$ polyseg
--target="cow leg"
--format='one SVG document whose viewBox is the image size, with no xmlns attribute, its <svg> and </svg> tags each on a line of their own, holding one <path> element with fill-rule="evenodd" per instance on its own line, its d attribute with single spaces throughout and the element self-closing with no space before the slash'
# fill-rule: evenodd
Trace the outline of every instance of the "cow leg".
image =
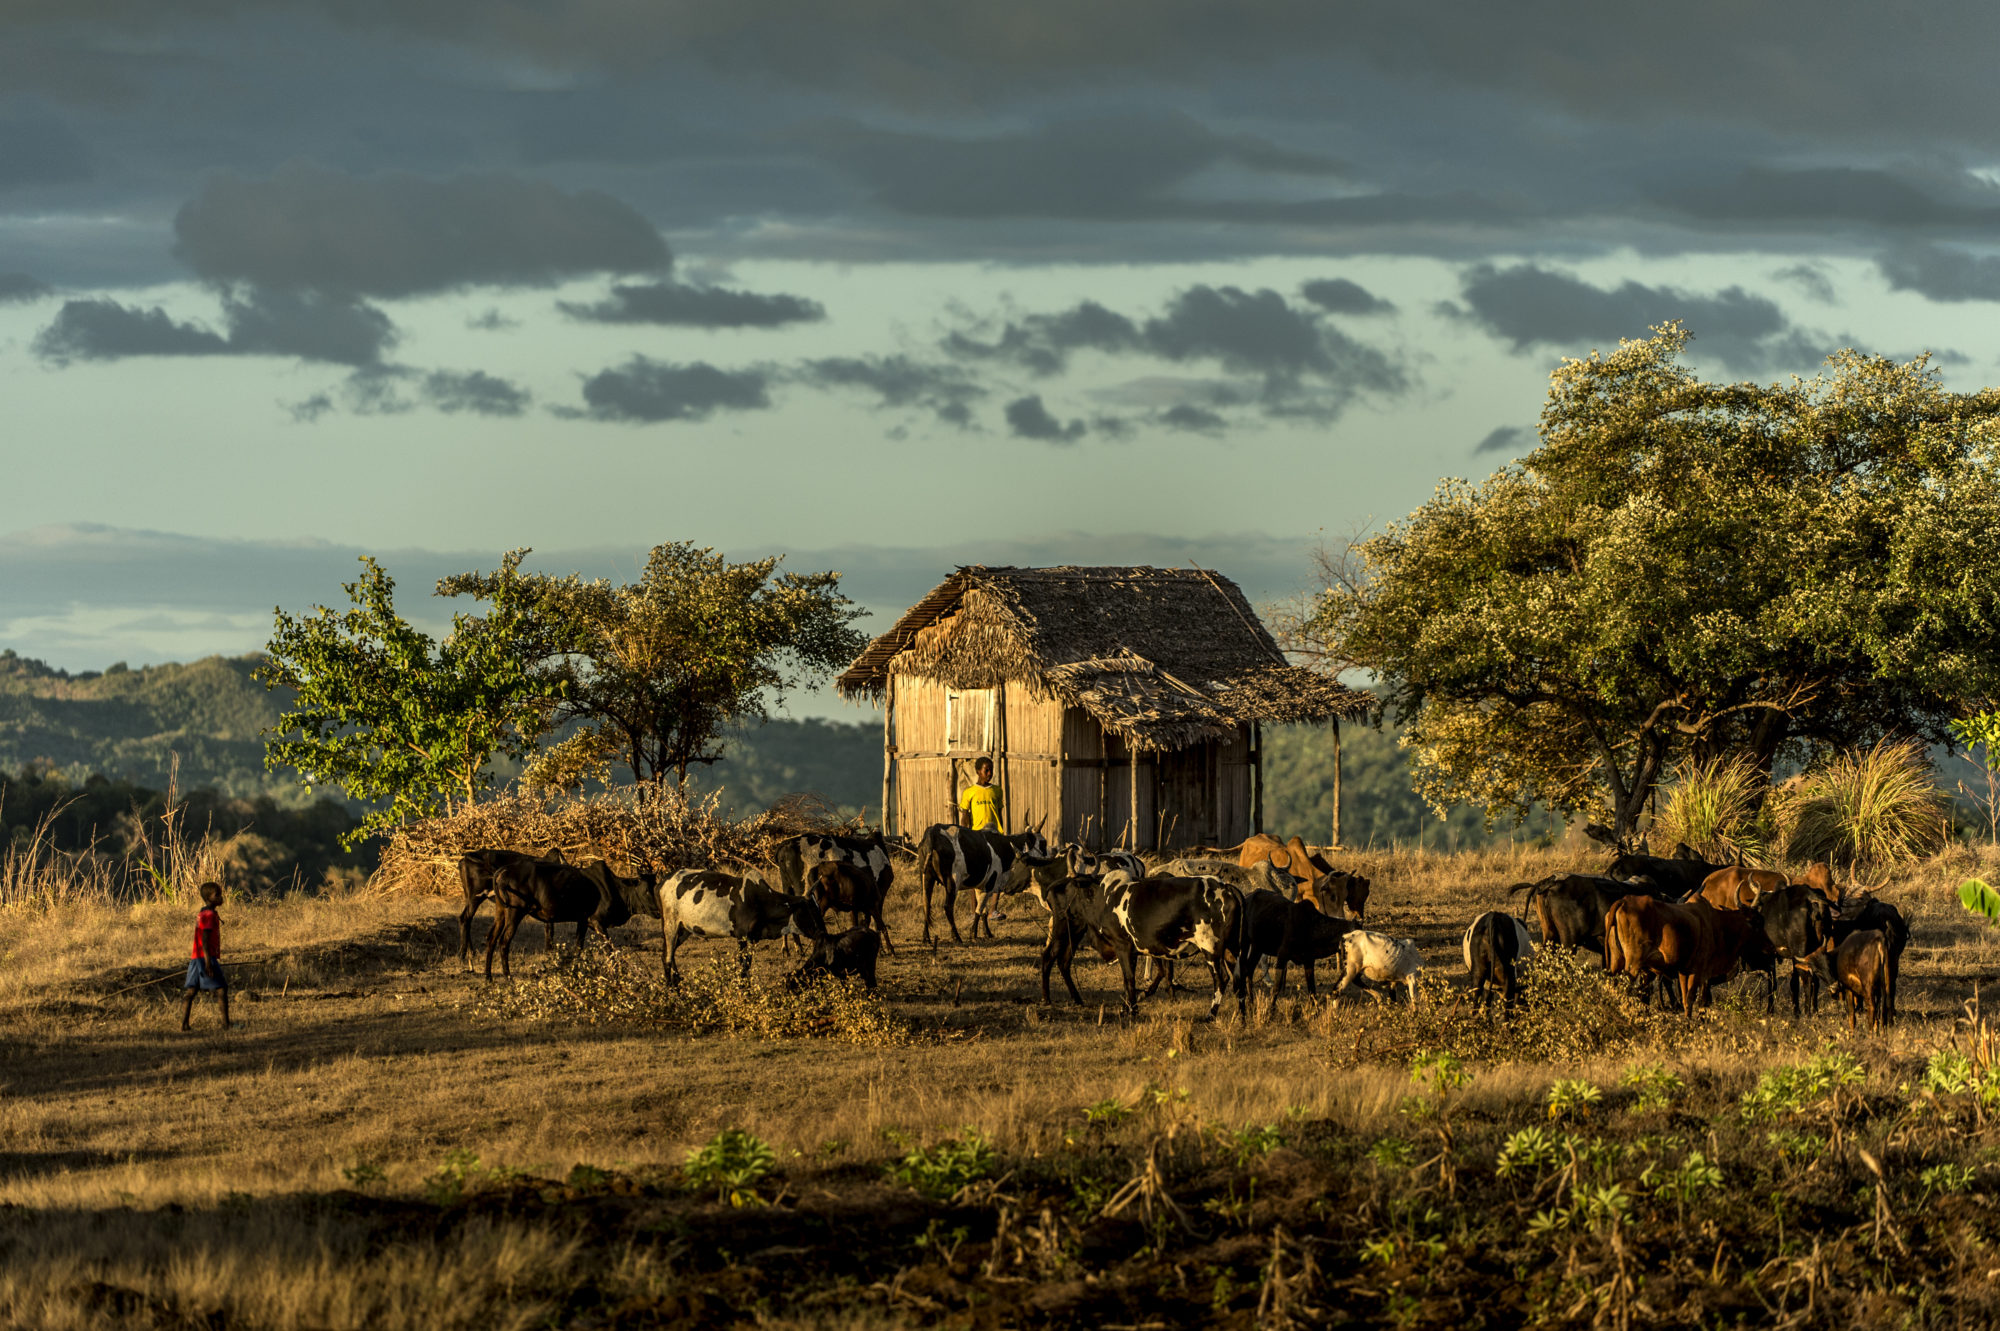
<svg viewBox="0 0 2000 1331">
<path fill-rule="evenodd" d="M 486 953 L 484 978 L 488 981 L 492 980 L 493 963 L 496 951 L 500 943 L 504 925 L 508 915 L 507 910 L 496 902 L 495 920 L 489 931 Z"/>
<path fill-rule="evenodd" d="M 1287 970 L 1289 963 L 1287 955 L 1281 951 L 1275 958 L 1275 971 L 1272 996 L 1274 1005 L 1282 994 L 1285 987 Z"/>
<path fill-rule="evenodd" d="M 1218 950 L 1209 959 L 1214 987 L 1211 1000 L 1210 1021 L 1218 1020 L 1226 989 L 1230 982 L 1230 974 L 1226 958 L 1222 952 Z"/>
<path fill-rule="evenodd" d="M 479 899 L 472 897 L 468 892 L 466 902 L 459 916 L 461 931 L 461 962 L 464 969 L 472 969 L 472 924 L 480 903 Z"/>
<path fill-rule="evenodd" d="M 511 978 L 511 946 L 514 935 L 523 917 L 521 913 L 510 910 L 500 925 L 499 952 L 503 977 Z M 488 978 L 490 978 L 490 960 L 489 962 Z"/>
<path fill-rule="evenodd" d="M 749 939 L 738 938 L 737 942 L 739 959 L 739 974 L 742 979 L 747 980 L 751 972 L 752 964 L 752 951 Z"/>
<path fill-rule="evenodd" d="M 932 932 L 932 904 L 934 881 L 927 871 L 922 877 L 922 887 L 924 902 L 924 920 L 922 940 L 926 945 L 933 945 Z"/>
<path fill-rule="evenodd" d="M 1158 988 L 1162 980 L 1170 974 L 1169 967 L 1173 963 L 1148 955 L 1147 962 L 1151 978 L 1143 996 L 1150 999 Z"/>
<path fill-rule="evenodd" d="M 883 911 L 883 903 L 878 899 L 874 907 L 873 922 L 875 928 L 881 938 L 884 951 L 893 955 L 895 951 L 887 929 Z"/>
<path fill-rule="evenodd" d="M 676 924 L 664 941 L 663 956 L 663 969 L 665 981 L 669 986 L 678 985 L 680 978 L 677 963 L 677 950 L 690 934 L 684 925 Z"/>
<path fill-rule="evenodd" d="M 1117 948 L 1117 957 L 1120 967 L 1127 1014 L 1136 1018 L 1138 999 L 1136 976 L 1137 953 L 1128 945 Z"/>
<path fill-rule="evenodd" d="M 943 907 L 943 911 L 955 943 L 964 945 L 965 940 L 961 934 L 955 920 L 955 903 L 957 892 L 956 882 L 946 883 Z M 976 932 L 976 919 L 974 927 Z"/>
</svg>

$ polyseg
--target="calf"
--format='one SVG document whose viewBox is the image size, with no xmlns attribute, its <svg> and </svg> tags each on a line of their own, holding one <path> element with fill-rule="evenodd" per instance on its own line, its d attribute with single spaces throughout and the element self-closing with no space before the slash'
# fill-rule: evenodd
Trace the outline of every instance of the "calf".
<svg viewBox="0 0 2000 1331">
<path fill-rule="evenodd" d="M 1042 836 L 1036 830 L 1015 834 L 972 830 L 953 824 L 938 824 L 927 829 L 918 847 L 917 868 L 925 904 L 924 942 L 931 943 L 932 895 L 940 886 L 944 892 L 943 910 L 955 942 L 964 943 L 955 920 L 955 902 L 960 890 L 978 894 L 972 928 L 975 938 L 983 922 L 989 938 L 993 936 L 989 915 L 999 894 L 1019 892 L 1028 885 L 1030 870 L 1055 863 Z"/>
<path fill-rule="evenodd" d="M 828 860 L 815 863 L 807 869 L 805 894 L 824 914 L 835 909 L 850 913 L 854 924 L 859 925 L 871 920 L 880 936 L 880 943 L 888 952 L 894 952 L 883 917 L 884 887 L 881 878 L 865 867 L 849 862 Z"/>
<path fill-rule="evenodd" d="M 1692 1021 L 1696 996 L 1706 1001 L 1714 981 L 1731 973 L 1749 944 L 1769 949 L 1758 915 L 1748 910 L 1717 910 L 1702 898 L 1684 903 L 1667 903 L 1645 895 L 1629 895 L 1613 905 L 1604 923 L 1604 968 L 1608 973 L 1629 975 L 1637 986 L 1655 976 L 1676 981 L 1684 1015 Z"/>
<path fill-rule="evenodd" d="M 678 984 L 677 949 L 691 936 L 737 939 L 741 974 L 747 978 L 752 963 L 750 943 L 794 934 L 817 942 L 825 936 L 824 920 L 818 908 L 807 898 L 774 890 L 761 881 L 711 870 L 681 869 L 658 888 L 658 901 L 664 938 L 663 969 L 668 984 Z"/>
<path fill-rule="evenodd" d="M 1385 1000 L 1378 988 L 1401 983 L 1406 985 L 1410 1006 L 1415 1008 L 1417 976 L 1423 965 L 1423 958 L 1412 939 L 1397 939 L 1378 932 L 1357 928 L 1348 931 L 1341 937 L 1339 946 L 1343 972 L 1341 981 L 1334 991 L 1335 997 L 1359 981 L 1378 1005 Z"/>
<path fill-rule="evenodd" d="M 1476 1000 L 1484 1008 L 1494 987 L 1500 990 L 1503 1012 L 1512 1011 L 1516 1001 L 1519 968 L 1533 953 L 1533 944 L 1526 922 L 1505 912 L 1488 911 L 1476 918 L 1465 933 L 1462 946 L 1465 964 Z"/>
<path fill-rule="evenodd" d="M 1057 967 L 1075 1003 L 1084 1002 L 1072 978 L 1071 961 L 1078 946 L 1086 942 L 1111 952 L 1120 965 L 1127 1014 L 1138 1013 L 1137 961 L 1140 956 L 1165 960 L 1190 947 L 1208 958 L 1214 982 L 1210 1018 L 1218 1016 L 1225 990 L 1234 985 L 1240 1013 L 1245 1007 L 1246 971 L 1229 966 L 1228 954 L 1243 955 L 1245 914 L 1240 892 L 1217 879 L 1152 877 L 1135 880 L 1071 877 L 1042 890 L 1052 915 L 1041 962 L 1042 999 L 1048 1003 L 1050 967 Z M 1157 972 L 1146 993 L 1149 997 L 1160 981 Z"/>
<path fill-rule="evenodd" d="M 1328 868 L 1316 880 L 1300 885 L 1300 899 L 1326 914 L 1349 917 L 1358 922 L 1363 920 L 1371 888 L 1370 880 L 1358 874 Z"/>
<path fill-rule="evenodd" d="M 1880 930 L 1855 930 L 1840 943 L 1832 958 L 1832 974 L 1847 1001 L 1850 1019 L 1850 1031 L 1854 1030 L 1860 1010 L 1866 1005 L 1870 1032 L 1877 1032 L 1892 1019 L 1890 966 L 1887 939 Z"/>
<path fill-rule="evenodd" d="M 1887 957 L 1888 1013 L 1893 1018 L 1900 981 L 1900 961 L 1909 938 L 1907 921 L 1895 907 L 1871 895 L 1864 898 L 1853 918 L 1835 918 L 1831 924 L 1831 938 L 1834 949 L 1858 931 L 1875 930 L 1883 935 Z M 1830 969 L 1831 951 L 1818 959 L 1818 969 L 1823 972 L 1823 978 L 1836 983 Z M 1817 1011 L 1817 990 L 1813 995 L 1813 1010 Z"/>
<path fill-rule="evenodd" d="M 587 929 L 594 930 L 609 944 L 608 930 L 623 924 L 652 904 L 654 885 L 650 872 L 629 880 L 614 874 L 602 859 L 585 868 L 540 859 L 526 859 L 501 867 L 494 876 L 491 894 L 496 904 L 497 919 L 488 941 L 484 978 L 490 980 L 495 952 L 499 951 L 503 975 L 511 975 L 511 942 L 520 923 L 530 917 L 544 921 L 552 946 L 556 924 L 564 922 L 576 923 L 579 949 L 584 945 Z"/>
<path fill-rule="evenodd" d="M 876 931 L 861 925 L 838 934 L 827 934 L 815 942 L 811 956 L 786 976 L 787 989 L 796 992 L 820 976 L 859 976 L 870 993 L 876 988 L 877 958 L 884 940 Z"/>
<path fill-rule="evenodd" d="M 1304 968 L 1308 993 L 1317 996 L 1315 963 L 1339 953 L 1344 936 L 1359 927 L 1350 921 L 1330 916 L 1301 901 L 1287 901 L 1278 893 L 1262 889 L 1245 895 L 1245 949 L 1238 962 L 1246 981 L 1266 959 L 1275 960 L 1277 968 L 1272 999 L 1281 996 L 1288 964 L 1298 961 Z"/>
</svg>

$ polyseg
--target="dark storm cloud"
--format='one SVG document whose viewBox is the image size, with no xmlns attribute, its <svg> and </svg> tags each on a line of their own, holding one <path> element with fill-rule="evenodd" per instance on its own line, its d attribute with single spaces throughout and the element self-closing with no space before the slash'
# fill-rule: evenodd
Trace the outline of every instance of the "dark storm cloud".
<svg viewBox="0 0 2000 1331">
<path fill-rule="evenodd" d="M 816 301 L 788 294 L 766 294 L 670 282 L 614 286 L 609 297 L 595 303 L 559 302 L 560 309 L 571 317 L 590 322 L 647 324 L 712 328 L 768 328 L 825 319 L 825 309 Z"/>
<path fill-rule="evenodd" d="M 0 113 L 0 191 L 36 186 L 59 185 L 90 178 L 91 172 L 90 152 L 80 137 L 61 119 L 41 108 L 30 105 Z"/>
<path fill-rule="evenodd" d="M 1956 248 L 1930 245 L 1911 247 L 1878 256 L 1877 267 L 1893 289 L 1914 291 L 1938 302 L 2000 301 L 2000 257 L 1977 255 Z"/>
<path fill-rule="evenodd" d="M 956 366 L 923 362 L 901 354 L 888 356 L 822 358 L 802 363 L 792 376 L 813 386 L 827 389 L 858 388 L 875 394 L 878 406 L 891 409 L 916 407 L 928 410 L 947 423 L 963 427 L 971 423 L 970 404 L 985 396 L 988 390 Z"/>
<path fill-rule="evenodd" d="M 1167 428 L 1181 432 L 1219 435 L 1226 429 L 1228 422 L 1223 416 L 1211 410 L 1183 402 L 1159 414 L 1158 421 Z"/>
<path fill-rule="evenodd" d="M 473 285 L 540 285 L 587 273 L 665 270 L 671 257 L 656 229 L 628 205 L 597 191 L 567 192 L 542 182 L 498 174 L 466 175 L 438 181 L 404 173 L 358 176 L 296 162 L 259 181 L 225 173 L 212 177 L 175 217 L 176 253 L 206 280 L 247 282 L 278 290 L 304 289 L 395 298 Z"/>
<path fill-rule="evenodd" d="M 1518 426 L 1501 426 L 1490 431 L 1473 449 L 1474 456 L 1490 453 L 1505 452 L 1511 455 L 1521 450 L 1535 438 L 1535 431 Z"/>
<path fill-rule="evenodd" d="M 984 339 L 962 330 L 948 335 L 942 346 L 955 357 L 1008 361 L 1042 377 L 1066 370 L 1071 354 L 1081 350 L 1158 358 L 1175 363 L 1206 362 L 1262 381 L 1257 394 L 1269 412 L 1334 416 L 1360 392 L 1395 394 L 1409 387 L 1406 372 L 1379 350 L 1351 338 L 1325 321 L 1323 311 L 1309 304 L 1293 304 L 1275 291 L 1200 284 L 1175 293 L 1162 313 L 1139 321 L 1087 300 L 1059 313 L 1033 313 L 1008 321 L 996 335 Z"/>
<path fill-rule="evenodd" d="M 1901 172 L 1855 166 L 1786 170 L 1752 165 L 1725 180 L 1661 190 L 1659 200 L 1700 220 L 1746 223 L 1859 223 L 1885 228 L 1991 226 L 2000 220 L 2000 190 L 1969 175 L 1929 173 L 1929 179 L 1913 179 Z"/>
<path fill-rule="evenodd" d="M 1059 421 L 1047 408 L 1039 395 L 1029 395 L 1010 402 L 1005 407 L 1005 417 L 1012 434 L 1018 437 L 1059 444 L 1073 443 L 1084 435 L 1088 428 L 1082 420 L 1073 420 L 1066 424 Z"/>
<path fill-rule="evenodd" d="M 0 272 L 0 304 L 25 303 L 39 300 L 54 293 L 51 286 L 28 274 L 15 272 Z"/>
<path fill-rule="evenodd" d="M 1300 291 L 1305 299 L 1331 313 L 1357 315 L 1372 315 L 1393 312 L 1394 306 L 1391 302 L 1377 297 L 1353 281 L 1341 278 L 1315 280 L 1305 283 Z"/>
<path fill-rule="evenodd" d="M 583 394 L 589 418 L 632 424 L 704 420 L 716 412 L 755 410 L 770 407 L 769 376 L 762 370 L 727 371 L 704 362 L 673 364 L 636 356 L 622 366 L 602 371 L 585 380 Z"/>
<path fill-rule="evenodd" d="M 1479 264 L 1460 275 L 1469 319 L 1521 352 L 1536 346 L 1551 346 L 1574 352 L 1594 347 L 1614 348 L 1619 339 L 1647 337 L 1650 328 L 1671 320 L 1682 320 L 1696 337 L 1693 353 L 1698 359 L 1711 354 L 1733 367 L 1755 373 L 1775 367 L 1804 368 L 1817 364 L 1830 350 L 1791 325 L 1774 302 L 1734 286 L 1706 295 L 1627 281 L 1614 288 L 1601 288 L 1566 274 L 1524 264 L 1503 270 Z"/>
<path fill-rule="evenodd" d="M 177 321 L 159 307 L 145 309 L 102 298 L 65 301 L 53 322 L 36 337 L 33 349 L 43 358 L 60 364 L 73 360 L 109 360 L 140 356 L 264 355 L 359 366 L 374 364 L 398 336 L 387 315 L 367 304 L 317 294 L 252 290 L 223 296 L 224 335 L 197 324 Z"/>
<path fill-rule="evenodd" d="M 1132 113 L 1062 121 L 1003 136 L 966 138 L 886 132 L 849 124 L 828 126 L 814 136 L 815 144 L 856 174 L 884 206 L 908 214 L 955 218 L 1040 217 L 1105 220 L 1210 212 L 1200 201 L 1171 199 L 1171 191 L 1204 169 L 1225 162 L 1256 171 L 1331 177 L 1343 164 L 1321 155 L 1288 150 L 1253 136 L 1220 134 L 1185 115 Z"/>
</svg>

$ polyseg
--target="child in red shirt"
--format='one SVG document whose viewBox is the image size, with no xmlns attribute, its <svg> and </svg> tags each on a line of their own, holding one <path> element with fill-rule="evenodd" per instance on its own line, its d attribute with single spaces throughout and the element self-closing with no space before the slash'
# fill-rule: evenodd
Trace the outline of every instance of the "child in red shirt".
<svg viewBox="0 0 2000 1331">
<path fill-rule="evenodd" d="M 189 1031 L 193 1005 L 198 993 L 205 990 L 218 992 L 224 1030 L 231 1026 L 227 983 L 220 961 L 220 920 L 217 910 L 224 892 L 219 883 L 207 882 L 200 886 L 199 893 L 204 905 L 197 918 L 190 960 L 186 975 L 182 1031 Z"/>
</svg>

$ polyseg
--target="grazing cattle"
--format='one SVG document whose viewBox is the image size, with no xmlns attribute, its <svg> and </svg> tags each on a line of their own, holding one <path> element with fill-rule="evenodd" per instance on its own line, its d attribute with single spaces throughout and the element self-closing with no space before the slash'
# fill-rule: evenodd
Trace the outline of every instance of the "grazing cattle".
<svg viewBox="0 0 2000 1331">
<path fill-rule="evenodd" d="M 1526 922 L 1505 912 L 1488 911 L 1476 918 L 1466 932 L 1462 945 L 1465 965 L 1471 980 L 1471 988 L 1481 1007 L 1485 1006 L 1493 988 L 1497 987 L 1501 995 L 1503 1012 L 1512 1011 L 1516 1001 L 1519 968 L 1533 953 L 1533 944 Z"/>
<path fill-rule="evenodd" d="M 1034 830 L 1013 834 L 973 830 L 953 824 L 938 824 L 927 829 L 918 847 L 917 868 L 925 905 L 924 941 L 930 944 L 933 892 L 942 886 L 944 893 L 943 911 L 955 942 L 964 943 L 955 920 L 955 899 L 962 890 L 978 894 L 972 928 L 975 938 L 983 921 L 989 938 L 993 936 L 989 915 L 999 894 L 1019 892 L 1029 885 L 1031 870 L 1055 863 L 1040 832 Z"/>
<path fill-rule="evenodd" d="M 1761 894 L 1783 890 L 1791 882 L 1785 874 L 1776 871 L 1755 869 L 1740 866 L 1720 869 L 1708 875 L 1687 899 L 1698 896 L 1719 910 L 1746 910 L 1755 908 Z"/>
<path fill-rule="evenodd" d="M 491 894 L 495 902 L 497 918 L 488 942 L 484 977 L 490 981 L 495 951 L 499 951 L 503 975 L 511 975 L 511 942 L 520 923 L 527 918 L 541 919 L 547 928 L 552 950 L 555 926 L 563 922 L 575 922 L 579 949 L 584 945 L 587 929 L 594 929 L 609 945 L 608 929 L 624 924 L 653 903 L 654 882 L 650 872 L 629 880 L 614 874 L 602 859 L 582 868 L 550 860 L 525 859 L 501 867 L 494 875 Z"/>
<path fill-rule="evenodd" d="M 1681 899 L 1696 892 L 1709 875 L 1727 866 L 1710 863 L 1702 859 L 1683 842 L 1676 846 L 1674 857 L 1658 857 L 1634 853 L 1619 854 L 1607 870 L 1608 876 L 1619 880 L 1647 879 L 1670 899 Z"/>
<path fill-rule="evenodd" d="M 1882 931 L 1869 929 L 1852 931 L 1839 945 L 1832 958 L 1833 977 L 1847 1001 L 1851 1031 L 1855 1028 L 1857 1017 L 1865 1004 L 1871 1033 L 1879 1031 L 1893 1018 L 1888 942 Z"/>
<path fill-rule="evenodd" d="M 521 862 L 537 860 L 541 857 L 504 849 L 481 849 L 469 853 L 461 858 L 457 866 L 463 894 L 463 905 L 460 913 L 461 939 L 461 963 L 469 969 L 471 965 L 471 926 L 481 904 L 492 896 L 494 875 L 501 869 Z M 553 926 L 548 927 L 547 946 L 553 947 Z M 554 863 L 564 862 L 558 850 L 549 860 Z"/>
<path fill-rule="evenodd" d="M 823 915 L 807 898 L 775 890 L 763 882 L 713 870 L 682 869 L 657 889 L 664 941 L 663 968 L 668 984 L 678 983 L 677 950 L 689 937 L 734 938 L 738 943 L 741 975 L 748 976 L 752 958 L 750 943 L 792 934 L 816 941 L 825 936 Z"/>
<path fill-rule="evenodd" d="M 1763 971 L 1771 981 L 1767 993 L 1767 1013 L 1775 1010 L 1775 978 L 1778 959 L 1790 960 L 1789 986 L 1794 1020 L 1800 1016 L 1800 987 L 1805 986 L 1816 1009 L 1819 979 L 1813 960 L 1826 954 L 1833 943 L 1833 906 L 1816 890 L 1800 882 L 1758 890 L 1752 907 L 1763 922 L 1763 937 L 1747 943 L 1743 958 L 1745 969 Z M 1714 897 L 1706 886 L 1701 898 L 1714 905 Z"/>
<path fill-rule="evenodd" d="M 1230 884 L 1245 893 L 1264 891 L 1275 892 L 1289 901 L 1297 898 L 1301 881 L 1285 870 L 1266 861 L 1247 868 L 1230 862 L 1181 858 L 1170 862 L 1162 871 L 1165 875 L 1183 877 L 1214 877 Z"/>
<path fill-rule="evenodd" d="M 1367 878 L 1335 869 L 1328 856 L 1329 848 L 1312 848 L 1296 836 L 1282 843 L 1269 834 L 1259 834 L 1248 839 L 1238 847 L 1238 864 L 1245 867 L 1267 862 L 1299 879 L 1298 897 L 1329 915 L 1345 915 L 1358 921 L 1363 919 L 1371 885 Z"/>
<path fill-rule="evenodd" d="M 1343 936 L 1359 927 L 1353 922 L 1327 915 L 1303 901 L 1289 901 L 1276 892 L 1260 890 L 1245 895 L 1245 951 L 1240 955 L 1239 968 L 1247 980 L 1266 959 L 1276 961 L 1273 1000 L 1282 994 L 1287 966 L 1296 961 L 1304 967 L 1308 993 L 1316 996 L 1315 964 L 1339 953 Z"/>
<path fill-rule="evenodd" d="M 1770 949 L 1757 913 L 1745 910 L 1717 910 L 1702 898 L 1683 903 L 1663 902 L 1648 895 L 1628 895 L 1614 904 L 1604 923 L 1604 970 L 1632 977 L 1636 986 L 1655 976 L 1676 982 L 1684 1014 L 1691 1020 L 1697 995 L 1705 1000 L 1714 981 L 1730 974 L 1748 947 Z"/>
<path fill-rule="evenodd" d="M 806 895 L 823 913 L 838 910 L 850 913 L 855 926 L 872 921 L 883 947 L 890 952 L 894 952 L 883 917 L 885 885 L 880 876 L 865 866 L 844 861 L 824 860 L 811 865 L 806 872 Z"/>
<path fill-rule="evenodd" d="M 1120 965 L 1127 1013 L 1137 1015 L 1137 961 L 1140 956 L 1165 960 L 1189 948 L 1208 958 L 1214 982 L 1210 1019 L 1218 1016 L 1225 991 L 1234 984 L 1240 1012 L 1245 1007 L 1246 971 L 1230 967 L 1228 956 L 1244 954 L 1245 912 L 1241 895 L 1232 886 L 1212 878 L 1148 877 L 1133 881 L 1072 877 L 1042 890 L 1052 914 L 1040 970 L 1044 1003 L 1049 1002 L 1049 973 L 1056 966 L 1076 1004 L 1084 1003 L 1071 974 L 1071 961 L 1078 946 L 1087 942 L 1112 954 Z M 1149 997 L 1160 981 L 1158 971 L 1146 992 Z"/>
<path fill-rule="evenodd" d="M 791 895 L 806 895 L 808 873 L 814 865 L 824 863 L 847 864 L 875 879 L 877 895 L 884 901 L 893 883 L 894 871 L 891 855 L 896 848 L 879 830 L 865 837 L 853 837 L 816 833 L 797 835 L 770 847 L 769 858 L 777 872 L 779 889 Z"/>
<path fill-rule="evenodd" d="M 1341 938 L 1339 945 L 1343 975 L 1334 992 L 1335 997 L 1358 982 L 1379 1005 L 1385 1000 L 1382 990 L 1401 982 L 1406 986 L 1410 1006 L 1415 1008 L 1417 976 L 1423 965 L 1423 959 L 1412 938 L 1397 939 L 1384 934 L 1360 928 L 1348 930 Z"/>
<path fill-rule="evenodd" d="M 1888 1014 L 1893 1018 L 1900 981 L 1900 962 L 1909 938 L 1909 927 L 1901 913 L 1893 906 L 1871 895 L 1866 897 L 1852 918 L 1835 918 L 1831 925 L 1832 942 L 1835 948 L 1858 931 L 1875 930 L 1883 935 L 1887 954 Z M 1831 982 L 1830 953 L 1818 959 L 1818 968 L 1825 972 L 1825 978 Z M 1817 1011 L 1818 993 L 1813 993 L 1813 1010 Z"/>
<path fill-rule="evenodd" d="M 1524 906 L 1534 907 L 1544 944 L 1555 943 L 1571 948 L 1582 947 L 1602 953 L 1604 949 L 1604 920 L 1612 906 L 1625 896 L 1647 890 L 1617 879 L 1593 875 L 1557 874 L 1533 883 L 1517 883 L 1509 888 L 1509 894 L 1525 891 L 1529 894 Z"/>
<path fill-rule="evenodd" d="M 859 976 L 870 993 L 876 988 L 877 958 L 885 940 L 874 930 L 861 925 L 838 934 L 827 934 L 815 942 L 812 952 L 804 962 L 787 975 L 785 984 L 794 993 L 821 976 L 842 977 Z"/>
</svg>

